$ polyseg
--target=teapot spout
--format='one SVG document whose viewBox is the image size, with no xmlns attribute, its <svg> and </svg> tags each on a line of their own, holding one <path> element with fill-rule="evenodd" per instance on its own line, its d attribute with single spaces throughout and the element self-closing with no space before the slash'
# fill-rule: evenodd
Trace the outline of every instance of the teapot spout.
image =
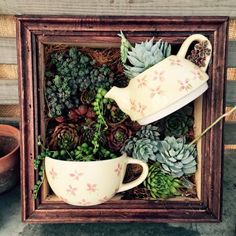
<svg viewBox="0 0 236 236">
<path fill-rule="evenodd" d="M 129 115 L 130 108 L 130 104 L 129 102 L 130 100 L 128 90 L 127 88 L 119 88 L 115 86 L 114 86 L 106 93 L 105 98 L 113 99 L 117 104 L 122 111 L 128 115 Z"/>
</svg>

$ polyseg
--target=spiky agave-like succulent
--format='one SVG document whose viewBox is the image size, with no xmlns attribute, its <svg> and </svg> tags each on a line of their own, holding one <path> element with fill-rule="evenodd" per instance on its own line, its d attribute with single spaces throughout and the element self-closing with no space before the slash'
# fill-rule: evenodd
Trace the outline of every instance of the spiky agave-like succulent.
<svg viewBox="0 0 236 236">
<path fill-rule="evenodd" d="M 149 167 L 149 172 L 147 177 L 145 181 L 144 182 L 144 186 L 149 190 L 152 197 L 156 199 L 157 198 L 166 198 L 180 195 L 180 193 L 179 189 L 182 185 L 181 181 L 167 174 L 162 172 L 159 166 L 155 164 L 153 164 L 153 165 Z"/>
<path fill-rule="evenodd" d="M 161 40 L 157 41 L 159 42 L 154 43 L 154 37 L 153 39 L 149 40 L 144 41 L 146 42 L 136 43 L 134 47 L 130 47 L 130 45 L 129 41 L 125 38 L 124 34 L 120 34 L 121 40 L 121 53 L 122 63 L 124 64 L 125 70 L 125 74 L 126 74 L 128 78 L 132 79 L 133 78 L 147 69 L 152 66 L 156 64 L 171 54 L 171 45 L 168 43 Z M 130 65 L 126 63 L 128 58 Z M 130 51 L 128 50 L 131 49 Z"/>
<path fill-rule="evenodd" d="M 180 177 L 184 175 L 188 176 L 193 174 L 196 172 L 196 168 L 197 164 L 196 161 L 197 153 L 196 146 L 194 145 L 190 145 L 186 144 L 185 139 L 186 138 L 180 138 L 176 139 L 176 138 L 172 136 L 172 137 L 167 136 L 163 141 L 159 141 L 158 144 L 158 152 L 156 155 L 157 159 L 156 160 L 161 163 L 162 170 L 167 173 L 168 173 L 174 177 Z"/>
</svg>

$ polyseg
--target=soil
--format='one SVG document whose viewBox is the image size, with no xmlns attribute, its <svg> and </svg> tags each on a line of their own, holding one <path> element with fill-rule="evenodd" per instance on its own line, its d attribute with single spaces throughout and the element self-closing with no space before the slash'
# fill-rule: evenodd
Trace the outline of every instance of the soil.
<svg viewBox="0 0 236 236">
<path fill-rule="evenodd" d="M 6 136 L 0 136 L 0 158 L 3 157 L 9 153 L 16 147 L 18 143 L 16 139 L 12 137 Z"/>
</svg>

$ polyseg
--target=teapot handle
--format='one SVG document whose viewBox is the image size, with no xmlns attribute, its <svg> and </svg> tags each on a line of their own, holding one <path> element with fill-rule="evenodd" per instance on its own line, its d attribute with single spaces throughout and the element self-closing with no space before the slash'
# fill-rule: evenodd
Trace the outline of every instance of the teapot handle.
<svg viewBox="0 0 236 236">
<path fill-rule="evenodd" d="M 190 36 L 183 42 L 183 43 L 177 55 L 179 57 L 185 58 L 187 52 L 189 47 L 192 43 L 192 42 L 196 41 L 200 42 L 205 41 L 207 41 L 207 48 L 210 49 L 210 54 L 208 55 L 206 55 L 205 66 L 201 68 L 199 68 L 205 72 L 206 71 L 210 61 L 212 50 L 212 46 L 209 40 L 204 36 L 200 34 L 195 34 Z"/>
</svg>

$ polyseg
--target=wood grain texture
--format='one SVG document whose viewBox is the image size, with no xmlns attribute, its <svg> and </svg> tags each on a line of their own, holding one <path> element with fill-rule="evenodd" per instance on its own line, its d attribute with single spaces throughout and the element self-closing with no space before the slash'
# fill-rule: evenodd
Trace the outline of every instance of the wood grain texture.
<svg viewBox="0 0 236 236">
<path fill-rule="evenodd" d="M 176 2 L 177 1 L 147 0 L 149 1 L 137 0 L 82 0 L 78 1 L 74 0 L 59 0 L 61 1 L 54 0 L 48 1 L 26 0 L 8 0 L 6 1 L 0 1 L 0 14 L 9 14 L 13 15 L 18 14 L 39 14 L 44 15 L 48 14 L 63 15 L 136 15 L 175 16 L 177 15 L 182 16 L 189 16 L 208 15 L 212 16 L 221 15 L 227 15 L 231 17 L 236 16 L 236 2 L 233 0 L 222 1 L 218 0 L 209 0 L 189 1 L 185 0 Z"/>
<path fill-rule="evenodd" d="M 0 37 L 16 37 L 16 29 L 15 24 L 16 24 L 14 16 L 4 15 L 0 15 Z M 236 40 L 236 19 L 231 19 L 229 23 L 229 40 Z"/>
<path fill-rule="evenodd" d="M 234 145 L 236 142 L 236 122 L 234 121 L 230 121 L 232 122 L 227 122 L 225 123 L 225 127 L 224 140 L 225 144 Z"/>
<path fill-rule="evenodd" d="M 0 38 L 0 54 L 1 52 L 0 60 L 0 64 L 17 64 L 16 46 L 16 42 L 15 38 L 6 38 L 2 37 L 4 38 Z"/>
<path fill-rule="evenodd" d="M 11 125 L 15 127 L 19 128 L 19 118 L 15 117 L 0 117 L 0 124 L 6 124 Z"/>
<path fill-rule="evenodd" d="M 230 67 L 236 67 L 236 41 L 231 41 L 229 42 L 228 51 L 228 55 L 227 62 L 228 60 L 227 66 Z"/>
<path fill-rule="evenodd" d="M 0 117 L 16 117 L 14 118 L 18 117 L 19 119 L 20 115 L 20 108 L 18 104 L 16 105 L 1 105 L 0 103 Z"/>
<path fill-rule="evenodd" d="M 15 17 L 13 16 L 0 15 L 0 37 L 16 37 L 16 30 L 15 21 Z"/>
<path fill-rule="evenodd" d="M 229 36 L 228 34 L 229 40 L 236 40 L 236 19 L 231 19 L 229 25 Z"/>
<path fill-rule="evenodd" d="M 236 156 L 236 144 L 231 144 L 233 145 L 229 144 L 225 144 L 224 147 L 225 152 L 232 153 L 231 156 L 234 157 Z"/>
<path fill-rule="evenodd" d="M 226 105 L 229 106 L 235 106 L 236 104 L 236 81 L 232 80 L 229 80 L 228 82 L 227 80 L 226 96 Z"/>
<path fill-rule="evenodd" d="M 106 45 L 106 41 L 112 43 L 118 43 L 117 30 L 122 28 L 125 32 L 129 32 L 129 37 L 133 40 L 142 40 L 152 34 L 162 37 L 166 37 L 171 42 L 181 44 L 185 38 L 193 32 L 206 33 L 214 46 L 212 63 L 209 68 L 209 74 L 211 78 L 208 91 L 203 96 L 203 103 L 202 124 L 203 128 L 207 126 L 223 112 L 224 104 L 225 63 L 227 18 L 222 17 L 206 18 L 199 18 L 187 17 L 183 18 L 137 17 L 97 17 L 74 17 L 68 18 L 64 17 L 46 18 L 34 17 L 32 18 L 23 16 L 18 18 L 17 25 L 19 78 L 20 82 L 21 126 L 21 156 L 24 157 L 21 163 L 21 167 L 23 220 L 33 222 L 144 222 L 174 222 L 178 221 L 189 222 L 213 222 L 220 220 L 221 210 L 221 156 L 223 149 L 223 122 L 220 123 L 201 140 L 204 161 L 201 166 L 202 170 L 202 189 L 201 200 L 178 201 L 112 201 L 103 205 L 85 208 L 80 208 L 56 202 L 42 203 L 40 197 L 34 202 L 32 198 L 32 189 L 37 178 L 33 168 L 33 158 L 37 153 L 37 134 L 43 134 L 45 124 L 42 116 L 44 108 L 43 89 L 44 77 L 42 72 L 44 61 L 42 44 L 46 42 L 51 43 L 59 43 L 65 41 L 72 43 L 81 43 L 89 41 Z"/>
<path fill-rule="evenodd" d="M 236 80 L 236 68 L 228 68 L 227 71 L 227 80 Z"/>
<path fill-rule="evenodd" d="M 225 117 L 225 121 L 236 121 L 236 112 L 234 112 L 229 115 L 230 116 Z M 226 107 L 226 112 L 228 112 L 234 107 Z M 233 92 L 236 93 L 236 91 Z M 236 104 L 236 101 L 235 102 Z M 236 130 L 236 127 L 235 128 Z"/>
<path fill-rule="evenodd" d="M 0 104 L 17 104 L 19 103 L 18 94 L 18 85 L 17 80 L 0 80 Z"/>
<path fill-rule="evenodd" d="M 15 38 L 0 38 L 0 49 L 1 55 L 0 60 L 0 64 L 15 64 L 17 63 L 16 46 L 16 42 Z M 231 41 L 229 42 L 228 51 L 228 60 L 227 58 L 228 63 L 228 67 L 236 67 L 236 41 Z M 118 34 L 118 30 L 117 28 L 117 32 Z"/>
<path fill-rule="evenodd" d="M 10 65 L 4 64 L 0 64 L 0 79 L 12 79 L 10 80 L 14 79 L 12 80 L 16 79 L 14 80 L 18 79 L 17 69 L 17 65 L 12 65 L 8 64 Z"/>
</svg>

